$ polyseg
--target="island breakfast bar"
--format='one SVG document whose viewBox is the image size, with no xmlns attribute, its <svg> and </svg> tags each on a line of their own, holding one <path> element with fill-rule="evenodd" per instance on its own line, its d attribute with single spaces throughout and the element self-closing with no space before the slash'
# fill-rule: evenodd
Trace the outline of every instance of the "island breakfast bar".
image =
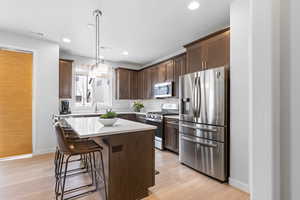
<svg viewBox="0 0 300 200">
<path fill-rule="evenodd" d="M 122 119 L 118 119 L 114 126 L 110 127 L 105 127 L 99 122 L 98 117 L 72 117 L 64 119 L 66 122 L 80 138 L 90 138 L 103 147 L 104 170 L 106 175 L 107 185 L 108 200 L 132 200 L 141 199 L 148 196 L 148 188 L 154 186 L 155 182 L 155 163 L 154 144 L 155 126 L 140 123 Z M 105 199 L 104 192 L 101 191 L 101 196 L 103 200 Z"/>
</svg>

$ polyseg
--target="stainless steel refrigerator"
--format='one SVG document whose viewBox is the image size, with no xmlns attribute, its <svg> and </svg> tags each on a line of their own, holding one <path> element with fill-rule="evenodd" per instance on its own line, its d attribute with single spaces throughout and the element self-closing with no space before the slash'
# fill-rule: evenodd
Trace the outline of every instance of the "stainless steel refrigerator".
<svg viewBox="0 0 300 200">
<path fill-rule="evenodd" d="M 228 66 L 224 66 L 217 68 L 188 74 L 180 77 L 179 97 L 180 99 L 180 123 L 179 128 L 180 132 L 179 153 L 180 162 L 205 174 L 223 182 L 227 181 L 228 177 L 228 161 L 229 157 L 228 153 L 229 139 L 229 117 L 228 113 L 229 97 L 229 70 Z"/>
</svg>

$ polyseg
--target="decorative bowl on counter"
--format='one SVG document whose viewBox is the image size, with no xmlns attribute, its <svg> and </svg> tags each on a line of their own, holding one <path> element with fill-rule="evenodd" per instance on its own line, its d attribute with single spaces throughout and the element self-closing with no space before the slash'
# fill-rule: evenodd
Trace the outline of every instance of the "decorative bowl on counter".
<svg viewBox="0 0 300 200">
<path fill-rule="evenodd" d="M 101 115 L 99 119 L 100 123 L 101 123 L 105 126 L 113 126 L 116 122 L 119 119 L 115 117 L 117 117 L 117 114 L 110 109 L 108 109 L 105 114 Z"/>
<path fill-rule="evenodd" d="M 99 122 L 105 126 L 113 126 L 116 122 L 118 119 L 119 118 L 106 118 L 108 119 L 102 118 L 97 119 L 99 120 Z"/>
</svg>

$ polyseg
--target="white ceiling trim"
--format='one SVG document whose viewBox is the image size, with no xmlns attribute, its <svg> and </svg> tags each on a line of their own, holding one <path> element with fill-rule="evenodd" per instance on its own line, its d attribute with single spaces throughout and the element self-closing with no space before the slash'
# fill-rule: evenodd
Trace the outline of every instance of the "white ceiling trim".
<svg viewBox="0 0 300 200">
<path fill-rule="evenodd" d="M 152 65 L 154 65 L 161 62 L 169 59 L 178 55 L 182 54 L 186 52 L 186 49 L 184 48 L 182 49 L 177 51 L 173 53 L 168 55 L 155 60 L 155 61 L 152 62 L 148 64 L 141 67 L 141 69 L 144 68 L 148 67 Z"/>
</svg>

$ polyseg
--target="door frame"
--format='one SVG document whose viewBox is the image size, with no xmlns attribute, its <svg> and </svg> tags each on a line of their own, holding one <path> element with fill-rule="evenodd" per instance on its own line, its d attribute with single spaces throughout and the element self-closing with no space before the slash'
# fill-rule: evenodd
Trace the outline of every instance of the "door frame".
<svg viewBox="0 0 300 200">
<path fill-rule="evenodd" d="M 6 45 L 0 44 L 0 49 L 5 50 L 19 52 L 28 53 L 32 54 L 32 96 L 32 151 L 31 155 L 34 155 L 36 152 L 36 83 L 36 69 L 35 65 L 36 55 L 37 53 L 35 49 L 20 47 L 21 46 Z M 23 155 L 12 156 L 17 158 Z"/>
</svg>

